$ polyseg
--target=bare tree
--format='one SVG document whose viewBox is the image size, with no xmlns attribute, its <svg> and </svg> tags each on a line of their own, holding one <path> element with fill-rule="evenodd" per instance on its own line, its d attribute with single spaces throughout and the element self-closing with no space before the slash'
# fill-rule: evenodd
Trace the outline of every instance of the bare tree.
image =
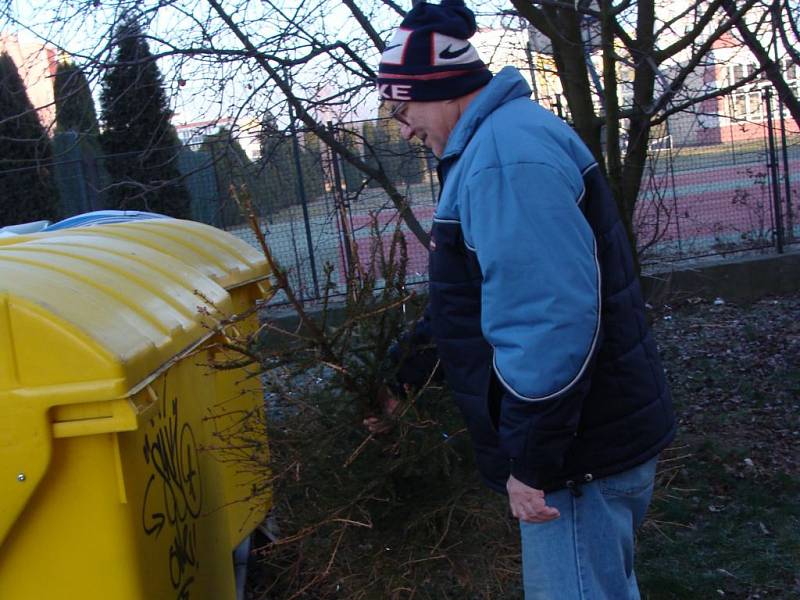
<svg viewBox="0 0 800 600">
<path fill-rule="evenodd" d="M 69 53 L 93 80 L 111 64 L 109 38 L 121 19 L 134 10 L 148 25 L 149 42 L 176 100 L 175 112 L 201 114 L 207 119 L 224 116 L 251 117 L 287 131 L 295 120 L 370 181 L 381 185 L 412 233 L 427 247 L 428 235 L 412 212 L 409 199 L 380 161 L 364 160 L 364 144 L 352 144 L 325 126 L 327 120 L 345 122 L 369 106 L 380 51 L 390 33 L 415 0 L 305 0 L 299 3 L 280 0 L 190 3 L 186 1 L 72 0 L 53 7 L 15 14 L 13 4 L 7 4 L 2 13 L 8 24 L 28 30 Z M 764 0 L 694 0 L 685 4 L 655 0 L 609 0 L 566 2 L 559 0 L 494 0 L 475 5 L 484 21 L 510 14 L 522 17 L 547 39 L 575 128 L 607 172 L 631 239 L 635 242 L 634 213 L 642 184 L 652 128 L 679 111 L 684 111 L 750 82 L 746 79 L 721 88 L 703 81 L 703 70 L 712 64 L 714 44 L 728 33 L 750 28 L 760 44 L 768 20 L 755 29 L 744 18 Z M 789 59 L 797 61 L 797 15 L 794 0 L 773 0 L 770 7 Z M 770 58 L 753 43 L 754 52 L 791 110 L 792 99 L 779 70 L 770 66 Z M 83 31 L 97 31 L 97 37 L 83 35 Z"/>
<path fill-rule="evenodd" d="M 215 0 L 199 5 L 188 2 L 154 2 L 128 2 L 76 1 L 15 14 L 13 5 L 6 5 L 1 16 L 8 26 L 28 30 L 28 34 L 71 55 L 93 81 L 114 64 L 108 40 L 123 19 L 135 13 L 147 27 L 149 42 L 176 100 L 175 110 L 202 114 L 208 120 L 230 115 L 237 119 L 246 116 L 279 123 L 286 130 L 295 118 L 310 132 L 368 178 L 383 187 L 410 231 L 426 246 L 429 236 L 412 213 L 408 199 L 378 162 L 368 163 L 357 149 L 342 142 L 324 123 L 334 113 L 344 120 L 363 104 L 374 86 L 374 69 L 387 32 L 374 24 L 382 19 L 387 21 L 387 27 L 396 25 L 395 17 L 404 13 L 397 4 L 388 0 L 364 11 L 354 0 L 317 0 L 298 3 L 293 7 L 287 2 L 269 1 L 256 5 L 244 0 L 223 5 Z M 97 31 L 97 37 L 84 36 L 84 30 Z"/>
<path fill-rule="evenodd" d="M 644 175 L 651 129 L 671 115 L 694 106 L 712 97 L 722 95 L 747 82 L 738 82 L 728 89 L 696 85 L 702 78 L 702 69 L 714 62 L 710 55 L 716 41 L 743 22 L 742 18 L 757 5 L 756 0 L 747 0 L 735 6 L 732 0 L 702 0 L 677 6 L 659 5 L 654 0 L 613 2 L 604 0 L 569 3 L 556 0 L 510 0 L 516 10 L 550 41 L 558 73 L 576 130 L 592 151 L 600 163 L 604 165 L 631 239 L 635 244 L 634 213 Z M 593 77 L 591 55 L 599 50 L 602 61 L 602 77 Z M 620 84 L 627 84 L 631 90 L 630 99 L 620 99 Z M 620 66 L 625 66 L 631 80 L 620 81 Z M 720 17 L 720 8 L 725 8 L 724 18 Z M 624 137 L 628 143 L 619 142 Z"/>
</svg>

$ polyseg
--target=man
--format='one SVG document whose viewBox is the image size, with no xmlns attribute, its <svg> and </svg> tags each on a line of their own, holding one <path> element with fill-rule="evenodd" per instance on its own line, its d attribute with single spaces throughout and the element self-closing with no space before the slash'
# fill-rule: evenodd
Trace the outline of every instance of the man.
<svg viewBox="0 0 800 600">
<path fill-rule="evenodd" d="M 675 424 L 668 388 L 647 323 L 628 238 L 607 185 L 593 156 L 567 125 L 529 99 L 530 89 L 517 70 L 507 67 L 493 77 L 468 40 L 476 30 L 474 15 L 461 0 L 443 0 L 442 5 L 418 4 L 407 15 L 382 55 L 377 83 L 380 94 L 406 139 L 417 137 L 438 156 L 441 192 L 431 232 L 429 308 L 411 339 L 418 345 L 431 338 L 455 399 L 466 420 L 482 476 L 491 488 L 508 494 L 511 511 L 521 524 L 525 599 L 605 598 L 615 600 L 639 597 L 633 566 L 633 537 L 650 501 L 658 453 L 674 438 Z M 397 388 L 425 381 L 418 361 L 400 367 Z"/>
</svg>

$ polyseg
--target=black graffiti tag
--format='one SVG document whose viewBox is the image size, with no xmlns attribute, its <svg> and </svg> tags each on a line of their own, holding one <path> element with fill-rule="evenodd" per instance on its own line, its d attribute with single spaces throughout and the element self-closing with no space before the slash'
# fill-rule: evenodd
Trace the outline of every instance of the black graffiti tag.
<svg viewBox="0 0 800 600">
<path fill-rule="evenodd" d="M 167 407 L 162 404 L 155 419 L 151 420 L 151 430 L 145 436 L 143 452 L 145 461 L 153 470 L 146 484 L 142 512 L 142 526 L 146 535 L 158 538 L 164 530 L 172 539 L 167 557 L 171 584 L 177 593 L 177 600 L 189 600 L 191 584 L 196 580 L 194 575 L 199 567 L 197 552 L 197 520 L 202 508 L 202 483 L 200 478 L 197 445 L 191 425 L 187 422 L 181 423 L 178 414 L 178 398 L 173 398 Z"/>
</svg>

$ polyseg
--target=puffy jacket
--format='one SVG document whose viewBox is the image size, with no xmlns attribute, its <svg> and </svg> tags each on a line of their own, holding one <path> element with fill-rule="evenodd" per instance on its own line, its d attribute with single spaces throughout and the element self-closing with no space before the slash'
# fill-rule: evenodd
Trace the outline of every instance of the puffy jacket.
<svg viewBox="0 0 800 600">
<path fill-rule="evenodd" d="M 467 108 L 450 135 L 438 169 L 442 186 L 431 234 L 429 306 L 427 320 L 417 329 L 417 344 L 429 330 L 446 377 L 472 438 L 481 475 L 492 488 L 503 492 L 510 473 L 530 486 L 550 491 L 620 472 L 651 459 L 674 438 L 675 428 L 671 399 L 654 341 L 646 323 L 644 305 L 626 234 L 607 184 L 589 150 L 565 123 L 530 100 L 530 88 L 516 69 L 508 67 L 496 75 Z"/>
</svg>

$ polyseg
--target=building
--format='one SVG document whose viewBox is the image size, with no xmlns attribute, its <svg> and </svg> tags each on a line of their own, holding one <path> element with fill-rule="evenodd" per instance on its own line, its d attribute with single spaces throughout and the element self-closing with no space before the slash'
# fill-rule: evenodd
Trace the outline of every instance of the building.
<svg viewBox="0 0 800 600">
<path fill-rule="evenodd" d="M 494 73 L 509 65 L 516 67 L 528 82 L 532 90 L 532 98 L 548 109 L 563 114 L 563 93 L 547 38 L 525 23 L 516 20 L 505 28 L 480 28 L 471 40 L 482 58 Z"/>
<path fill-rule="evenodd" d="M 260 155 L 260 138 L 261 124 L 255 119 L 250 119 L 238 121 L 232 117 L 221 117 L 216 119 L 195 122 L 174 124 L 176 132 L 182 144 L 192 147 L 199 147 L 203 142 L 206 136 L 215 134 L 224 129 L 231 130 L 233 139 L 237 141 L 250 159 L 255 161 Z"/>
<path fill-rule="evenodd" d="M 11 57 L 15 64 L 25 87 L 29 98 L 36 111 L 40 121 L 47 132 L 52 136 L 56 115 L 53 82 L 57 67 L 58 54 L 55 48 L 33 40 L 26 40 L 13 34 L 0 34 L 0 49 Z"/>
<path fill-rule="evenodd" d="M 188 146 L 198 146 L 203 143 L 205 137 L 217 133 L 220 129 L 229 128 L 235 123 L 234 119 L 230 117 L 223 117 L 217 119 L 177 124 L 175 126 L 177 135 L 181 143 Z"/>
<path fill-rule="evenodd" d="M 725 35 L 716 42 L 713 49 L 713 63 L 706 68 L 706 75 L 717 89 L 722 89 L 755 75 L 755 79 L 729 94 L 708 100 L 704 104 L 705 121 L 704 126 L 697 139 L 697 143 L 710 144 L 764 139 L 767 122 L 767 112 L 764 90 L 773 87 L 763 72 L 756 75 L 759 68 L 757 60 L 750 50 L 730 35 Z M 783 75 L 796 97 L 800 97 L 800 67 L 786 57 L 779 61 Z M 786 133 L 800 134 L 797 123 L 785 112 Z M 777 94 L 773 94 L 771 103 L 773 117 L 776 123 L 780 117 Z M 779 46 L 779 56 L 785 54 Z"/>
</svg>

